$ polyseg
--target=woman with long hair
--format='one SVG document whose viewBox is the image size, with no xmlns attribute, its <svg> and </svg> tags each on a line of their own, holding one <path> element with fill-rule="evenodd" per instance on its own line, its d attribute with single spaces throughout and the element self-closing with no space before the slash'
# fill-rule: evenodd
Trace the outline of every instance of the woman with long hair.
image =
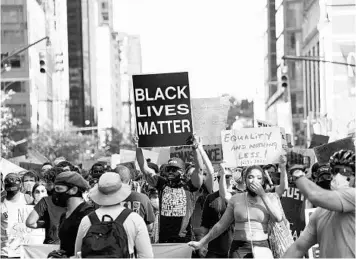
<svg viewBox="0 0 356 259">
<path fill-rule="evenodd" d="M 243 176 L 247 191 L 243 193 L 238 193 L 231 198 L 224 214 L 220 220 L 209 232 L 205 237 L 198 242 L 190 242 L 187 244 L 195 249 L 200 249 L 214 239 L 222 234 L 230 225 L 234 223 L 234 229 L 233 240 L 230 247 L 229 258 L 253 258 L 253 247 L 258 247 L 269 248 L 268 237 L 268 222 L 271 220 L 278 222 L 282 221 L 283 215 L 278 204 L 275 195 L 265 192 L 266 184 L 265 175 L 262 168 L 258 166 L 251 166 L 246 168 Z"/>
<path fill-rule="evenodd" d="M 36 205 L 43 197 L 47 197 L 48 196 L 46 187 L 45 183 L 37 183 L 33 186 L 32 195 L 34 200 L 33 201 L 32 205 Z"/>
</svg>

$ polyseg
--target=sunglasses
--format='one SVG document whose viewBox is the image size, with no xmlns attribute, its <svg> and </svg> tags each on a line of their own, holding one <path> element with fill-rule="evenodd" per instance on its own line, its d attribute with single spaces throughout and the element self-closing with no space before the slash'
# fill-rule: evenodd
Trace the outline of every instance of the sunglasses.
<svg viewBox="0 0 356 259">
<path fill-rule="evenodd" d="M 335 167 L 337 168 L 333 168 L 332 172 L 333 176 L 334 176 L 340 173 L 341 175 L 349 177 L 350 176 L 352 176 L 356 173 L 354 172 L 350 169 L 349 168 L 339 167 L 341 168 Z"/>
<path fill-rule="evenodd" d="M 181 169 L 176 167 L 166 167 L 165 170 L 167 172 L 171 172 L 175 173 L 181 171 Z"/>
</svg>

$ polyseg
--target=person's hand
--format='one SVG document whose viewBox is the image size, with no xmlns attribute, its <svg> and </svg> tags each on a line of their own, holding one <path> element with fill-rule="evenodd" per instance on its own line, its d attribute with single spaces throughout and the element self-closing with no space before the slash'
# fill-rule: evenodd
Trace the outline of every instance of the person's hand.
<svg viewBox="0 0 356 259">
<path fill-rule="evenodd" d="M 193 147 L 196 149 L 200 146 L 202 146 L 202 139 L 198 136 L 195 134 L 193 134 L 192 139 L 193 143 Z"/>
<path fill-rule="evenodd" d="M 279 162 L 280 166 L 285 167 L 286 167 L 287 163 L 287 156 L 285 155 L 281 155 L 279 159 Z"/>
<path fill-rule="evenodd" d="M 200 242 L 192 241 L 188 243 L 188 247 L 189 246 L 194 249 L 197 250 L 199 250 L 203 248 L 203 244 L 199 241 Z"/>
<path fill-rule="evenodd" d="M 132 142 L 133 140 L 133 144 L 137 147 L 138 147 L 139 139 L 139 137 L 135 134 L 134 136 L 133 134 Z"/>
<path fill-rule="evenodd" d="M 208 251 L 207 247 L 203 246 L 200 250 L 199 248 L 199 254 L 200 258 L 205 258 Z"/>
<path fill-rule="evenodd" d="M 218 173 L 218 176 L 222 177 L 226 175 L 227 166 L 226 162 L 222 162 L 220 165 L 220 166 L 219 170 L 220 169 Z"/>
<path fill-rule="evenodd" d="M 266 194 L 265 191 L 262 186 L 259 182 L 252 182 L 250 185 L 250 189 L 254 192 L 259 196 L 264 196 Z"/>
</svg>

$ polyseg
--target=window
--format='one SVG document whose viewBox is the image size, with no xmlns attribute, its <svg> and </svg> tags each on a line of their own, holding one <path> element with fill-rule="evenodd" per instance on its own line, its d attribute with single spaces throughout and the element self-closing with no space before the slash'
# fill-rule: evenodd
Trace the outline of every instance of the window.
<svg viewBox="0 0 356 259">
<path fill-rule="evenodd" d="M 15 30 L 3 29 L 2 32 L 2 43 L 20 43 L 24 42 L 24 31 L 22 30 Z"/>
<path fill-rule="evenodd" d="M 107 12 L 103 12 L 105 13 L 102 13 L 102 17 L 104 21 L 108 21 L 109 20 L 109 16 Z"/>
<path fill-rule="evenodd" d="M 21 81 L 14 81 L 12 82 L 2 82 L 1 85 L 1 90 L 5 90 L 6 92 L 12 90 L 17 93 L 26 93 L 25 82 Z"/>
<path fill-rule="evenodd" d="M 24 58 L 25 57 L 18 55 L 16 55 L 12 57 L 7 60 L 8 64 L 9 62 L 11 66 L 11 68 L 21 68 L 21 64 Z M 1 64 L 1 68 L 3 68 L 3 64 Z"/>
<path fill-rule="evenodd" d="M 102 9 L 108 9 L 108 3 L 106 2 L 102 2 L 101 7 L 102 5 Z"/>
<path fill-rule="evenodd" d="M 19 5 L 7 5 L 1 7 L 1 22 L 4 23 L 22 23 L 23 21 L 23 7 Z"/>
<path fill-rule="evenodd" d="M 16 117 L 26 117 L 26 104 L 8 104 L 10 105 L 6 105 L 12 110 L 13 115 Z"/>
</svg>

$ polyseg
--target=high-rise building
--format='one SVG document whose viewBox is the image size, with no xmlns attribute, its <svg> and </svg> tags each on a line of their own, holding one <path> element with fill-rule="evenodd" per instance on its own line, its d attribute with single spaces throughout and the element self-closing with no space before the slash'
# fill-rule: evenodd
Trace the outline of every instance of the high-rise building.
<svg viewBox="0 0 356 259">
<path fill-rule="evenodd" d="M 97 0 L 67 0 L 67 13 L 68 35 L 69 72 L 69 80 L 70 88 L 69 92 L 70 102 L 69 118 L 73 125 L 81 127 L 90 126 L 96 126 L 97 122 L 96 105 L 97 105 L 96 94 L 96 51 L 95 44 L 97 20 Z"/>
<path fill-rule="evenodd" d="M 271 123 L 279 126 L 285 128 L 287 134 L 292 136 L 292 142 L 297 146 L 304 146 L 303 107 L 303 96 L 302 67 L 301 63 L 293 60 L 283 59 L 284 56 L 296 56 L 300 55 L 302 36 L 301 32 L 302 28 L 303 12 L 303 1 L 268 0 L 266 8 L 268 26 L 265 37 L 266 47 L 265 68 L 266 102 L 266 119 Z M 285 74 L 287 78 L 287 87 L 282 87 L 282 77 Z"/>
<path fill-rule="evenodd" d="M 119 47 L 117 40 L 118 35 L 113 29 L 112 0 L 98 0 L 98 26 L 96 30 L 96 59 L 97 87 L 98 115 L 98 130 L 100 145 L 105 146 L 107 142 L 111 140 L 113 129 L 120 130 L 121 112 L 120 68 Z"/>
<path fill-rule="evenodd" d="M 6 102 L 6 105 L 12 108 L 15 115 L 21 119 L 22 123 L 13 137 L 15 141 L 25 139 L 29 136 L 31 132 L 37 132 L 42 128 L 47 128 L 51 129 L 53 126 L 53 107 L 50 101 L 53 97 L 53 88 L 51 79 L 53 74 L 53 59 L 48 41 L 44 40 L 24 51 L 18 54 L 13 56 L 15 52 L 47 36 L 45 13 L 38 0 L 9 0 L 7 1 L 1 1 L 1 58 L 10 57 L 8 62 L 11 67 L 11 71 L 5 71 L 3 62 L 1 65 L 1 89 L 6 92 L 12 90 L 16 92 L 11 99 Z M 40 59 L 44 62 L 45 73 L 40 73 Z M 26 147 L 17 147 L 20 153 L 26 152 Z M 17 155 L 16 148 L 14 155 Z"/>
<path fill-rule="evenodd" d="M 307 122 L 307 138 L 310 143 L 312 133 L 326 135 L 330 136 L 330 141 L 343 138 L 349 135 L 355 135 L 356 99 L 355 67 L 346 64 L 351 64 L 355 65 L 356 59 L 356 2 L 345 0 L 334 1 L 328 0 L 310 1 L 305 1 L 304 8 L 303 38 L 302 55 L 312 58 L 345 63 L 341 64 L 313 61 L 303 61 L 304 81 L 304 117 Z"/>
</svg>

